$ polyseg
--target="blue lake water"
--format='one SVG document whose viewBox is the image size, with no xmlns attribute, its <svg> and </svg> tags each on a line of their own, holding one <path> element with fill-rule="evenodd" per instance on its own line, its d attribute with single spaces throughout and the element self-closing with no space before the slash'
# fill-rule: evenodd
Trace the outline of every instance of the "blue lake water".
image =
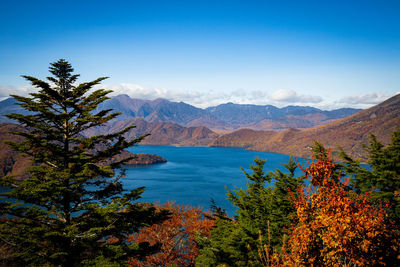
<svg viewBox="0 0 400 267">
<path fill-rule="evenodd" d="M 211 203 L 210 199 L 214 199 L 217 205 L 225 209 L 231 217 L 234 215 L 234 208 L 226 198 L 226 187 L 233 190 L 235 187 L 246 187 L 246 179 L 240 167 L 243 167 L 247 172 L 251 173 L 250 166 L 257 155 L 261 159 L 268 159 L 264 169 L 266 172 L 278 169 L 285 170 L 281 163 L 288 163 L 289 156 L 283 154 L 251 151 L 237 148 L 190 147 L 158 146 L 138 146 L 128 149 L 134 153 L 141 153 L 156 154 L 168 159 L 167 163 L 153 165 L 140 167 L 126 167 L 126 177 L 122 179 L 125 189 L 132 189 L 136 187 L 145 186 L 146 190 L 143 194 L 141 201 L 150 202 L 156 201 L 163 203 L 169 200 L 173 200 L 177 203 L 182 204 L 189 204 L 193 206 L 201 206 L 205 209 L 209 209 Z"/>
<path fill-rule="evenodd" d="M 236 210 L 226 198 L 227 189 L 243 188 L 247 187 L 247 180 L 241 169 L 242 166 L 250 175 L 252 172 L 250 167 L 256 157 L 268 160 L 263 168 L 265 172 L 277 170 L 286 171 L 282 164 L 289 162 L 289 156 L 283 154 L 252 151 L 236 148 L 192 147 L 157 146 L 135 146 L 128 149 L 134 153 L 141 153 L 156 154 L 166 158 L 169 162 L 146 166 L 124 166 L 126 176 L 121 180 L 126 190 L 131 190 L 138 187 L 145 186 L 145 191 L 142 195 L 140 202 L 155 202 L 164 203 L 167 201 L 174 201 L 178 204 L 187 204 L 209 210 L 212 198 L 218 206 L 226 210 L 229 216 L 233 216 Z M 8 189 L 0 187 L 0 193 Z"/>
</svg>

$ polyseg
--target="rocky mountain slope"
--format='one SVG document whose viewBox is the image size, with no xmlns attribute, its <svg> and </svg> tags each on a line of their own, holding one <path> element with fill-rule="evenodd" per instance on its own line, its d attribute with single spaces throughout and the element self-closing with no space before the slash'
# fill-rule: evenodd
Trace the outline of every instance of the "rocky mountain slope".
<svg viewBox="0 0 400 267">
<path fill-rule="evenodd" d="M 98 109 L 110 108 L 122 113 L 119 121 L 135 118 L 142 118 L 148 122 L 169 122 L 178 124 L 187 127 L 191 127 L 204 126 L 214 130 L 232 130 L 242 128 L 277 130 L 282 130 L 294 127 L 299 128 L 307 128 L 322 124 L 333 120 L 349 116 L 360 110 L 348 108 L 329 111 L 324 111 L 316 108 L 304 106 L 291 106 L 280 108 L 270 105 L 255 105 L 237 104 L 229 103 L 203 109 L 198 108 L 182 102 L 173 102 L 163 99 L 158 99 L 151 101 L 147 100 L 133 99 L 126 95 L 119 95 L 103 103 Z"/>
<path fill-rule="evenodd" d="M 212 124 L 218 119 L 213 117 L 204 110 L 182 102 L 173 102 L 163 99 L 149 100 L 133 99 L 126 95 L 118 95 L 100 104 L 97 110 L 112 109 L 116 112 L 120 112 L 122 113 L 117 119 L 118 121 L 122 121 L 135 118 L 142 118 L 149 122 L 171 122 L 185 126 L 190 126 L 191 122 L 202 118 L 204 124 Z M 223 122 L 216 122 L 219 124 L 223 124 Z"/>
</svg>

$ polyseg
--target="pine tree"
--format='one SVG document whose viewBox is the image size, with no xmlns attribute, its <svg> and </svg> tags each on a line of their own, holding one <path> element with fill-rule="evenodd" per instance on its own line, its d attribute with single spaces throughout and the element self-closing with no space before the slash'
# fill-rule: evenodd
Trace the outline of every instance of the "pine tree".
<svg viewBox="0 0 400 267">
<path fill-rule="evenodd" d="M 282 243 L 283 236 L 285 232 L 285 227 L 289 226 L 291 214 L 296 211 L 290 200 L 290 193 L 296 194 L 298 190 L 298 186 L 302 184 L 302 177 L 296 178 L 295 173 L 297 166 L 292 157 L 288 163 L 282 165 L 287 169 L 288 173 L 278 170 L 271 172 L 265 173 L 264 166 L 266 161 L 258 158 L 256 158 L 253 165 L 251 167 L 252 171 L 251 175 L 242 169 L 248 181 L 246 189 L 228 190 L 227 195 L 232 204 L 238 208 L 234 221 L 219 217 L 216 221 L 216 227 L 211 233 L 211 238 L 204 245 L 197 263 L 200 266 L 212 266 L 220 264 L 225 264 L 229 266 L 246 266 L 257 265 L 258 257 L 258 250 L 260 243 L 267 245 L 268 249 L 279 248 Z"/>
<path fill-rule="evenodd" d="M 295 177 L 295 173 L 298 167 L 293 157 L 290 157 L 289 162 L 282 164 L 286 169 L 286 173 L 276 168 L 275 172 L 270 172 L 269 174 L 275 182 L 273 189 L 273 194 L 274 200 L 272 204 L 272 212 L 270 220 L 270 225 L 271 238 L 270 242 L 274 248 L 278 248 L 282 245 L 283 237 L 291 223 L 291 216 L 296 212 L 291 199 L 298 194 L 298 188 L 303 184 L 304 176 Z"/>
<path fill-rule="evenodd" d="M 302 177 L 296 178 L 295 173 L 297 165 L 291 156 L 289 162 L 283 165 L 288 173 L 286 173 L 278 169 L 273 172 L 264 173 L 263 169 L 266 161 L 256 158 L 255 164 L 251 166 L 253 173 L 249 174 L 244 171 L 245 176 L 249 180 L 247 189 L 239 189 L 234 192 L 228 191 L 228 198 L 234 206 L 238 207 L 237 214 L 237 220 L 244 233 L 249 239 L 248 245 L 256 246 L 260 231 L 265 239 L 267 239 L 267 232 L 271 232 L 271 240 L 269 242 L 271 246 L 279 246 L 282 242 L 284 228 L 288 226 L 290 222 L 290 216 L 295 210 L 290 200 L 290 193 L 296 194 L 298 188 L 302 183 Z M 266 225 L 269 220 L 269 226 Z"/>
<path fill-rule="evenodd" d="M 20 182 L 10 177 L 1 178 L 0 186 L 8 187 L 10 191 L 2 194 L 4 199 L 0 203 L 0 212 L 5 219 L 0 226 L 0 240 L 13 249 L 15 262 L 22 265 L 34 265 L 77 266 L 101 262 L 108 265 L 122 263 L 134 255 L 150 253 L 153 248 L 145 244 L 135 244 L 127 242 L 127 237 L 142 227 L 161 221 L 167 215 L 163 212 L 157 214 L 154 209 L 135 202 L 145 189 L 138 188 L 128 192 L 124 190 L 120 180 L 124 173 L 118 170 L 127 159 L 108 164 L 106 160 L 118 154 L 123 150 L 141 141 L 144 136 L 128 141 L 122 136 L 133 127 L 111 134 L 85 137 L 81 134 L 86 130 L 103 124 L 119 115 L 109 110 L 95 111 L 98 105 L 107 99 L 110 92 L 103 89 L 93 90 L 93 88 L 107 77 L 102 77 L 90 82 L 75 85 L 79 75 L 73 73 L 73 69 L 67 61 L 62 59 L 50 65 L 49 70 L 52 76 L 48 77 L 49 83 L 30 76 L 22 76 L 40 90 L 27 97 L 12 95 L 26 111 L 30 111 L 29 115 L 9 114 L 8 117 L 18 122 L 28 130 L 14 133 L 23 137 L 25 141 L 18 143 L 9 142 L 12 148 L 32 158 L 33 164 L 29 169 L 30 177 Z"/>
<path fill-rule="evenodd" d="M 238 207 L 237 214 L 237 220 L 249 242 L 253 243 L 254 240 L 257 240 L 258 231 L 266 227 L 266 221 L 269 220 L 273 211 L 272 208 L 273 198 L 272 189 L 270 186 L 271 180 L 271 176 L 265 173 L 263 169 L 266 161 L 258 158 L 254 160 L 255 164 L 251 166 L 253 173 L 249 174 L 243 170 L 246 177 L 249 180 L 247 184 L 247 189 L 239 189 L 232 191 L 228 190 L 227 196 L 234 206 Z"/>
<path fill-rule="evenodd" d="M 351 183 L 357 192 L 368 192 L 373 190 L 372 195 L 374 199 L 388 203 L 390 206 L 390 213 L 396 221 L 399 226 L 400 224 L 400 128 L 392 134 L 391 143 L 385 146 L 372 134 L 370 136 L 370 140 L 369 145 L 365 147 L 369 155 L 368 160 L 371 169 L 364 168 L 360 163 L 349 156 L 342 150 L 340 154 L 339 154 L 344 161 L 344 165 L 342 167 L 348 174 L 352 175 Z"/>
<path fill-rule="evenodd" d="M 246 267 L 253 258 L 251 251 L 256 249 L 259 231 L 266 232 L 267 221 L 271 219 L 273 200 L 272 188 L 270 188 L 271 184 L 271 176 L 263 171 L 266 160 L 256 158 L 253 165 L 250 166 L 252 173 L 250 174 L 242 169 L 243 172 L 248 181 L 246 189 L 237 189 L 233 191 L 228 190 L 227 196 L 231 203 L 238 208 L 236 217 L 237 225 L 240 235 L 240 239 L 236 239 L 239 244 L 231 244 L 235 247 L 239 247 L 241 252 L 239 259 Z"/>
</svg>

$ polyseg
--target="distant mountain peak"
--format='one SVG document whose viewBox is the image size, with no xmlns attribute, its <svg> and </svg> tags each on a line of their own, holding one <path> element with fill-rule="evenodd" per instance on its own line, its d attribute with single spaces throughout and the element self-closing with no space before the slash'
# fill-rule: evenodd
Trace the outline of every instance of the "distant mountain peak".
<svg viewBox="0 0 400 267">
<path fill-rule="evenodd" d="M 125 94 L 121 94 L 114 96 L 114 98 L 131 98 L 129 95 Z"/>
</svg>

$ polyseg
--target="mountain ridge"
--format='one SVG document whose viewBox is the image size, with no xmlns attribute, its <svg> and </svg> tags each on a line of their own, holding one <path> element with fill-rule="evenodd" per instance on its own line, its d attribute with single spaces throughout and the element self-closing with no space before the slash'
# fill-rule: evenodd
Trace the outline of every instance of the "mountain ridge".
<svg viewBox="0 0 400 267">
<path fill-rule="evenodd" d="M 121 94 L 102 102 L 94 112 L 106 109 L 111 109 L 115 112 L 122 113 L 113 121 L 123 121 L 135 118 L 142 118 L 149 122 L 166 122 L 175 123 L 185 127 L 191 127 L 204 126 L 216 131 L 227 131 L 236 130 L 242 128 L 249 128 L 257 130 L 283 130 L 291 128 L 309 128 L 351 115 L 361 110 L 350 108 L 340 109 L 328 111 L 308 106 L 289 106 L 281 108 L 270 105 L 241 104 L 227 103 L 202 109 L 183 102 L 175 102 L 160 98 L 153 100 L 134 99 L 125 94 Z M 0 102 L 0 115 L 4 115 L 13 112 L 21 113 L 26 111 L 19 107 L 11 97 Z M 13 122 L 3 116 L 0 116 L 0 122 Z"/>
<path fill-rule="evenodd" d="M 233 147 L 240 147 L 251 150 L 282 153 L 302 157 L 310 157 L 309 150 L 314 141 L 319 141 L 327 147 L 337 150 L 337 146 L 341 146 L 347 154 L 364 161 L 367 155 L 361 146 L 368 144 L 370 132 L 374 134 L 384 143 L 390 143 L 391 133 L 400 127 L 400 94 L 371 108 L 360 111 L 346 118 L 335 120 L 326 124 L 304 129 L 290 128 L 279 131 L 243 128 L 225 133 L 213 131 L 205 126 L 185 127 L 175 123 L 167 122 L 149 122 L 142 118 L 137 118 L 125 121 L 116 121 L 99 129 L 99 133 L 105 132 L 109 133 L 117 131 L 127 126 L 136 125 L 136 128 L 127 133 L 127 137 L 131 139 L 144 134 L 151 134 L 143 140 L 142 144 L 153 145 L 198 146 Z M 92 135 L 97 133 L 86 133 Z"/>
</svg>

